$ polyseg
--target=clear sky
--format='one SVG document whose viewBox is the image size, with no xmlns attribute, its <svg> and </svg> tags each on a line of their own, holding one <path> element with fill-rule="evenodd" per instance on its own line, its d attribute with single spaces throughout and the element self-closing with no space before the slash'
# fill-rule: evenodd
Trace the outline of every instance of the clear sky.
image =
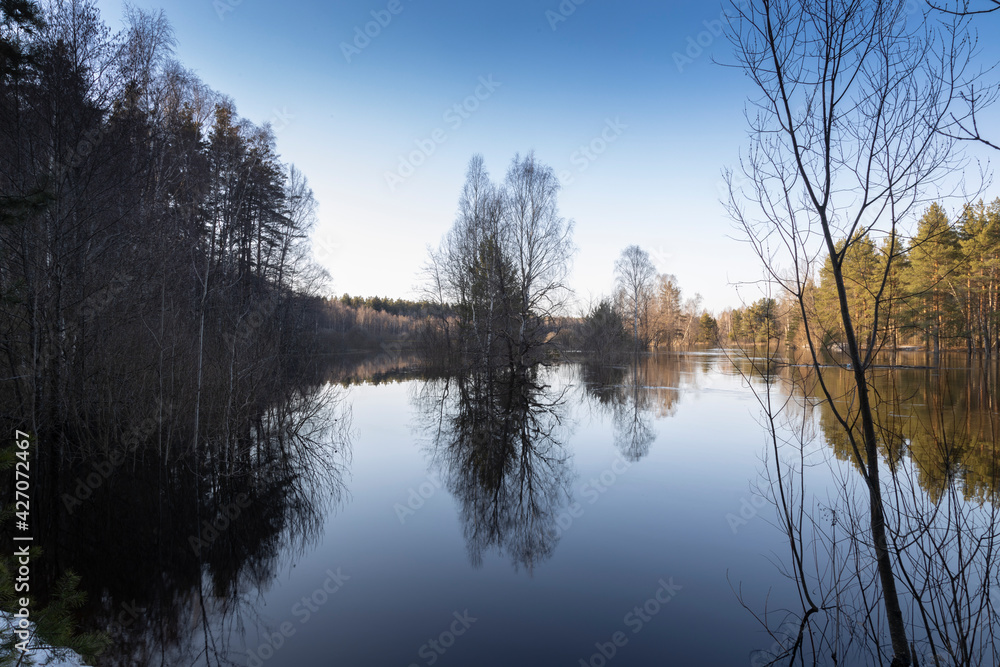
<svg viewBox="0 0 1000 667">
<path fill-rule="evenodd" d="M 637 244 L 648 250 L 659 271 L 675 274 L 686 296 L 699 292 L 710 310 L 740 303 L 733 282 L 760 278 L 760 267 L 719 204 L 722 167 L 736 163 L 740 148 L 749 142 L 742 109 L 751 91 L 741 72 L 713 64 L 712 59 L 729 61 L 729 43 L 718 35 L 722 4 L 695 1 L 513 0 L 477 2 L 448 0 L 349 0 L 272 3 L 253 0 L 135 0 L 137 7 L 164 9 L 176 32 L 178 59 L 213 88 L 234 98 L 239 114 L 257 123 L 273 122 L 281 157 L 304 171 L 319 201 L 318 254 L 333 277 L 333 292 L 412 298 L 428 245 L 436 245 L 453 222 L 467 161 L 481 152 L 492 175 L 499 181 L 515 153 L 531 151 L 562 175 L 561 214 L 575 220 L 576 255 L 570 280 L 581 303 L 611 291 L 614 260 L 626 245 Z M 123 10 L 119 0 L 98 0 L 107 23 L 116 27 Z M 980 32 L 1000 24 L 1000 15 L 984 18 Z"/>
</svg>

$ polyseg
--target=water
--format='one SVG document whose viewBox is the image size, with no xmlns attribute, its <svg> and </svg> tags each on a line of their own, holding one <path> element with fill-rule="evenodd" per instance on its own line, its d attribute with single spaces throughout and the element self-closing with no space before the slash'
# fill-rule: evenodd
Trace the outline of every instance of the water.
<svg viewBox="0 0 1000 667">
<path fill-rule="evenodd" d="M 543 370 L 528 384 L 410 374 L 350 385 L 335 410 L 319 417 L 344 419 L 349 405 L 351 456 L 340 461 L 342 492 L 323 491 L 308 511 L 315 524 L 288 519 L 268 549 L 232 550 L 236 565 L 213 566 L 199 593 L 179 585 L 167 605 L 180 610 L 170 633 L 138 622 L 117 629 L 120 643 L 144 638 L 146 664 L 323 665 L 660 665 L 753 665 L 778 646 L 753 615 L 769 610 L 772 630 L 781 624 L 781 609 L 797 606 L 796 586 L 776 565 L 788 561 L 788 540 L 777 525 L 775 507 L 765 499 L 770 447 L 758 400 L 770 383 L 778 398 L 789 392 L 794 369 L 762 380 L 745 361 L 738 369 L 720 352 L 646 358 L 637 367 L 604 369 L 570 363 Z M 935 402 L 981 423 L 994 421 L 993 382 L 981 381 L 971 391 L 973 371 L 959 367 L 951 371 L 913 370 L 888 372 L 909 399 L 894 408 L 914 423 L 935 423 L 954 440 L 956 428 L 919 412 Z M 842 447 L 830 447 L 821 426 L 831 419 L 824 411 L 799 408 L 820 444 L 809 453 L 823 462 L 812 474 L 807 505 L 856 472 Z M 990 477 L 978 466 L 968 487 L 981 489 Z M 122 592 L 102 602 L 102 609 L 120 610 Z M 119 652 L 108 664 L 143 664 Z M 220 544 L 237 538 L 222 532 Z M 933 488 L 934 474 L 922 477 Z"/>
<path fill-rule="evenodd" d="M 285 568 L 260 602 L 261 624 L 234 653 L 251 650 L 268 665 L 419 665 L 602 664 L 602 652 L 619 665 L 678 664 L 749 664 L 752 651 L 772 643 L 736 599 L 734 587 L 760 602 L 771 586 L 786 594 L 790 589 L 764 555 L 783 546 L 766 519 L 774 511 L 751 492 L 764 447 L 756 403 L 741 376 L 718 354 L 647 362 L 637 387 L 627 371 L 617 375 L 618 384 L 587 386 L 587 373 L 578 366 L 562 366 L 541 375 L 543 403 L 563 399 L 541 418 L 551 438 L 527 453 L 519 449 L 503 472 L 513 488 L 472 492 L 464 470 L 449 469 L 448 438 L 437 438 L 440 418 L 456 414 L 461 391 L 455 379 L 354 386 L 349 392 L 355 430 L 348 501 L 325 521 L 322 543 Z M 316 594 L 311 614 L 301 601 L 322 588 L 331 571 L 350 578 L 320 606 L 325 594 Z M 283 623 L 288 637 L 276 636 Z"/>
</svg>

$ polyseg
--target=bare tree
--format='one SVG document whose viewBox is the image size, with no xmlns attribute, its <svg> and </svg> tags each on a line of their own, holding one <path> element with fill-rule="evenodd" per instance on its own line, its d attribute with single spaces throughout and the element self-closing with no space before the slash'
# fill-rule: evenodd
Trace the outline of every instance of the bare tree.
<svg viewBox="0 0 1000 667">
<path fill-rule="evenodd" d="M 569 290 L 565 284 L 573 249 L 571 238 L 573 224 L 559 215 L 557 201 L 559 184 L 551 168 L 540 164 L 530 152 L 524 159 L 515 155 L 502 187 L 491 182 L 481 156 L 476 155 L 470 161 L 459 205 L 459 215 L 438 251 L 432 251 L 425 277 L 431 282 L 427 288 L 441 305 L 448 303 L 455 305 L 462 332 L 462 352 L 490 363 L 497 361 L 514 369 L 530 366 L 536 360 L 533 351 L 548 340 L 547 330 L 554 316 L 560 313 Z"/>
<path fill-rule="evenodd" d="M 574 224 L 559 215 L 557 197 L 560 185 L 551 167 L 540 164 L 531 151 L 523 159 L 515 155 L 507 174 L 504 192 L 504 214 L 510 237 L 510 251 L 515 269 L 518 295 L 515 316 L 517 321 L 516 360 L 521 367 L 527 366 L 529 350 L 540 340 L 540 329 L 550 317 L 561 312 L 569 291 L 565 283 L 574 249 L 571 238 Z"/>
<path fill-rule="evenodd" d="M 481 155 L 474 155 L 470 160 L 460 200 L 458 217 L 444 242 L 445 270 L 452 302 L 460 306 L 460 313 L 468 335 L 464 337 L 463 352 L 474 354 L 482 359 L 492 358 L 498 341 L 498 333 L 503 327 L 502 320 L 508 310 L 506 302 L 510 295 L 510 268 L 502 249 L 506 246 L 509 234 L 504 217 L 502 195 L 490 178 Z"/>
<path fill-rule="evenodd" d="M 765 267 L 767 277 L 798 300 L 814 370 L 828 402 L 835 405 L 817 349 L 821 335 L 805 294 L 819 260 L 829 258 L 838 297 L 840 320 L 846 341 L 842 366 L 851 376 L 850 398 L 834 410 L 866 485 L 868 505 L 868 526 L 895 667 L 912 664 L 887 531 L 878 437 L 869 382 L 874 358 L 884 332 L 883 296 L 894 259 L 899 256 L 899 225 L 954 166 L 954 140 L 944 134 L 957 92 L 962 87 L 968 48 L 961 16 L 944 24 L 908 14 L 905 0 L 862 2 L 854 0 L 758 0 L 733 6 L 732 40 L 739 66 L 759 91 L 746 112 L 754 143 L 741 162 L 745 180 L 728 173 L 730 214 L 742 227 Z M 862 340 L 858 336 L 842 269 L 848 249 L 869 235 L 887 238 L 888 251 L 881 283 L 875 290 L 875 324 Z M 807 598 L 805 614 L 815 613 L 817 607 Z"/>
<path fill-rule="evenodd" d="M 645 313 L 650 301 L 656 272 L 648 253 L 637 245 L 631 245 L 624 249 L 615 264 L 616 289 L 621 297 L 624 310 L 631 318 L 633 323 L 634 343 L 638 350 L 640 343 L 639 331 L 640 327 L 640 319 Z"/>
<path fill-rule="evenodd" d="M 970 85 L 967 90 L 959 90 L 959 96 L 964 105 L 962 111 L 951 114 L 951 123 L 944 129 L 944 133 L 951 138 L 978 143 L 1000 151 L 1000 144 L 984 135 L 979 126 L 980 112 L 995 102 L 1000 92 L 995 86 L 976 86 Z M 937 11 L 947 15 L 962 17 L 978 16 L 1000 11 L 1000 0 L 953 0 L 949 2 L 938 2 L 934 0 L 928 0 L 928 4 Z"/>
<path fill-rule="evenodd" d="M 954 15 L 967 16 L 986 14 L 1000 10 L 1000 0 L 980 0 L 977 3 L 972 0 L 959 0 L 957 7 L 952 7 L 931 1 L 928 4 L 936 10 Z"/>
</svg>

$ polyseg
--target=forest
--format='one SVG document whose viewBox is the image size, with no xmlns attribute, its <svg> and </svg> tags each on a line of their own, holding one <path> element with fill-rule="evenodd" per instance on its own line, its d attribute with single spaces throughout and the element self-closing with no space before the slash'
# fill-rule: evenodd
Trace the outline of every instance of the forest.
<svg viewBox="0 0 1000 667">
<path fill-rule="evenodd" d="M 892 567 L 903 552 L 879 475 L 882 466 L 894 473 L 908 451 L 932 503 L 945 498 L 964 474 L 963 501 L 992 499 L 997 487 L 989 372 L 968 381 L 908 379 L 925 403 L 903 420 L 895 381 L 877 374 L 876 354 L 922 350 L 939 366 L 944 352 L 1000 359 L 1000 200 L 969 200 L 958 208 L 916 195 L 945 166 L 920 154 L 871 157 L 890 173 L 873 176 L 854 165 L 843 171 L 894 184 L 881 189 L 864 184 L 882 215 L 844 223 L 813 198 L 807 215 L 775 205 L 769 194 L 812 179 L 839 195 L 831 177 L 811 175 L 783 144 L 753 151 L 744 164 L 759 186 L 749 190 L 762 211 L 746 218 L 746 193 L 732 185 L 730 209 L 769 272 L 751 303 L 713 313 L 636 244 L 621 250 L 607 294 L 582 304 L 570 286 L 575 222 L 562 214 L 558 173 L 533 152 L 515 153 L 500 176 L 491 175 L 481 154 L 470 157 L 452 225 L 427 254 L 414 298 L 333 294 L 334 268 L 318 264 L 311 243 L 319 206 L 305 173 L 281 158 L 274 127 L 240 117 L 235 100 L 207 85 L 175 58 L 176 39 L 164 13 L 126 7 L 124 30 L 113 32 L 88 0 L 53 2 L 44 9 L 27 0 L 0 0 L 0 412 L 7 433 L 25 433 L 45 547 L 31 552 L 41 575 L 37 595 L 48 603 L 36 616 L 40 635 L 89 659 L 113 645 L 115 637 L 75 632 L 74 618 L 114 613 L 82 595 L 76 571 L 99 572 L 116 600 L 139 594 L 161 612 L 151 645 L 169 643 L 187 617 L 205 618 L 206 587 L 269 582 L 286 536 L 303 545 L 320 534 L 325 508 L 338 500 L 352 429 L 341 389 L 397 378 L 413 357 L 427 378 L 414 398 L 449 488 L 460 500 L 473 563 L 497 546 L 528 570 L 553 555 L 558 538 L 521 502 L 525 484 L 544 496 L 552 520 L 572 477 L 563 448 L 563 396 L 550 395 L 544 369 L 566 359 L 578 362 L 588 405 L 611 419 L 613 444 L 629 464 L 647 457 L 655 437 L 651 418 L 671 416 L 680 398 L 681 372 L 654 364 L 655 352 L 736 348 L 737 368 L 760 402 L 780 478 L 779 418 L 817 422 L 836 459 L 851 463 L 865 481 L 860 498 L 844 494 L 857 534 L 874 536 L 850 553 L 879 578 L 899 657 L 908 652 Z M 128 535 L 149 562 L 117 567 L 79 545 L 116 529 Z M 757 30 L 746 30 L 742 66 L 765 84 L 775 76 Z M 797 132 L 783 86 L 765 87 L 776 132 Z M 0 610 L 12 607 L 14 561 L 0 554 Z M 803 406 L 773 407 L 770 394 L 778 380 L 802 390 Z M 783 518 L 794 560 L 803 542 L 802 512 Z M 877 24 L 903 42 L 913 38 L 880 3 Z M 780 266 L 767 242 L 776 228 L 794 257 Z M 151 567 L 168 563 L 178 580 L 147 587 Z M 0 448 L 0 477 L 9 487 L 18 453 Z M 934 402 L 964 390 L 969 394 L 950 415 Z M 852 6 L 849 29 L 867 35 L 866 12 Z M 791 10 L 782 17 L 792 45 L 798 37 Z M 233 523 L 228 539 L 217 541 L 219 516 Z M 911 131 L 898 108 L 891 115 L 901 136 Z M 785 363 L 793 353 L 811 351 L 804 365 Z M 930 536 L 935 514 L 912 530 Z M 801 431 L 781 443 L 805 447 Z M 801 627 L 821 608 L 807 604 Z M 817 225 L 829 247 L 814 246 Z M 160 604 L 171 596 L 184 597 L 184 605 Z M 936 126 L 927 145 L 947 136 Z M 756 140 L 781 142 L 768 129 Z M 815 227 L 796 228 L 797 213 Z M 891 188 L 910 178 L 903 196 Z M 504 534 L 508 524 L 532 529 Z M 838 24 L 830 12 L 816 22 Z M 537 454 L 514 462 L 515 451 Z"/>
<path fill-rule="evenodd" d="M 913 237 L 878 237 L 868 234 L 856 234 L 846 253 L 843 268 L 848 300 L 859 337 L 874 340 L 879 350 L 921 349 L 935 354 L 947 349 L 960 350 L 992 358 L 1000 348 L 998 293 L 1000 274 L 1000 198 L 987 205 L 982 200 L 964 205 L 953 221 L 940 203 L 931 203 L 917 220 Z M 806 346 L 802 312 L 822 334 L 822 347 L 827 351 L 839 351 L 846 341 L 829 257 L 816 275 L 807 283 L 802 307 L 792 295 L 764 297 L 744 307 L 724 310 L 717 319 L 722 340 L 754 344 L 776 339 L 796 348 Z M 836 248 L 846 246 L 842 238 Z M 883 311 L 877 315 L 876 302 Z"/>
<path fill-rule="evenodd" d="M 161 490 L 154 516 L 118 517 L 124 525 L 134 519 L 136 536 L 151 521 L 186 549 L 190 527 L 247 496 L 256 518 L 269 522 L 266 500 L 277 490 L 292 499 L 304 471 L 330 470 L 310 440 L 287 435 L 307 403 L 300 389 L 321 381 L 311 355 L 330 320 L 330 308 L 321 295 L 326 273 L 311 260 L 308 238 L 317 204 L 304 174 L 278 157 L 273 129 L 240 117 L 232 100 L 205 85 L 173 57 L 174 39 L 165 15 L 128 7 L 125 31 L 113 33 L 88 2 L 56 3 L 44 12 L 34 3 L 13 0 L 0 3 L 0 334 L 0 416 L 8 431 L 31 433 L 30 468 L 37 485 L 32 505 L 56 533 L 36 557 L 38 572 L 68 573 L 58 584 L 32 591 L 52 604 L 34 616 L 40 632 L 88 655 L 99 649 L 99 639 L 67 637 L 67 617 L 83 603 L 71 573 L 87 556 L 72 546 L 79 530 L 100 534 L 102 508 L 128 504 L 132 484 Z M 257 537 L 266 544 L 282 523 L 273 523 Z M 3 576 L 2 596 L 7 605 L 14 590 Z M 186 559 L 211 559 L 210 548 L 186 555 Z"/>
</svg>

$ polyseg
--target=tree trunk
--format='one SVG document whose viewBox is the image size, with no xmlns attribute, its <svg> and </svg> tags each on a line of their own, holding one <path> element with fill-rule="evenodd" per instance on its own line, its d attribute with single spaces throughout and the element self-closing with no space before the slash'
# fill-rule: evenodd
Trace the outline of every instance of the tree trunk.
<svg viewBox="0 0 1000 667">
<path fill-rule="evenodd" d="M 911 663 L 910 651 L 907 640 L 905 623 L 899 602 L 886 533 L 883 499 L 879 476 L 879 455 L 874 421 L 866 375 L 867 369 L 863 364 L 856 338 L 847 298 L 841 266 L 833 261 L 833 273 L 837 287 L 841 313 L 858 400 L 858 415 L 861 419 L 866 459 L 867 483 L 869 494 L 870 526 L 889 629 L 894 653 L 892 667 L 908 667 Z M 828 235 L 829 250 L 832 256 L 835 252 Z M 828 225 L 823 219 L 824 228 Z"/>
</svg>

